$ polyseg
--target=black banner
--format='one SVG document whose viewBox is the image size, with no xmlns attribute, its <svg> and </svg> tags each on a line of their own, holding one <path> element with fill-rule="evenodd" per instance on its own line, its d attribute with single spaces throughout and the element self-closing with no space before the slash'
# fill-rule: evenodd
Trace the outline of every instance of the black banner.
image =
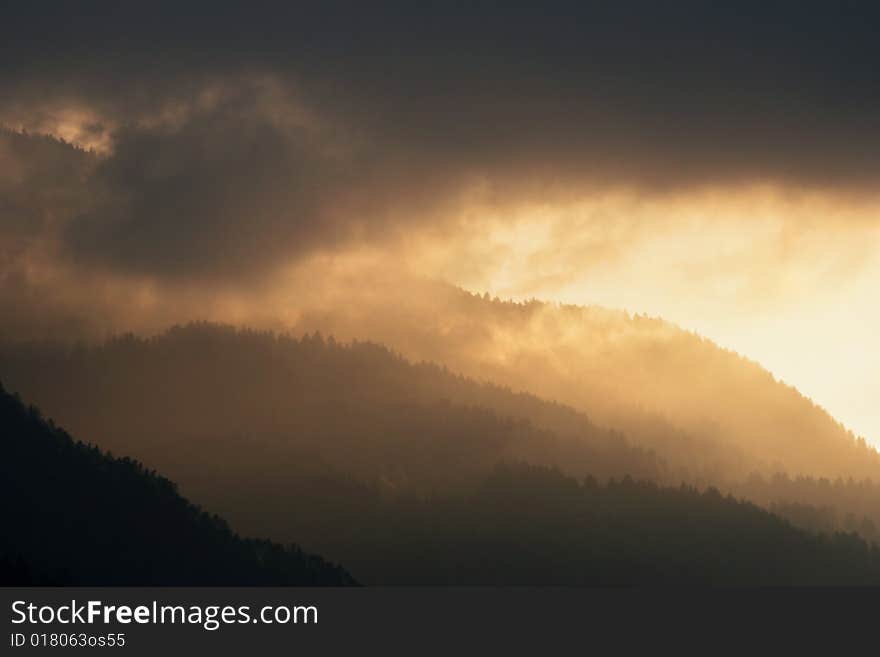
<svg viewBox="0 0 880 657">
<path fill-rule="evenodd" d="M 652 650 L 712 653 L 732 648 L 760 653 L 774 645 L 787 651 L 798 644 L 837 650 L 862 638 L 874 641 L 879 595 L 873 591 L 837 590 L 634 590 L 498 588 L 486 589 L 440 588 L 430 589 L 188 588 L 1 588 L 5 633 L 2 654 L 18 655 L 81 652 L 128 655 L 185 654 L 240 654 L 251 650 L 333 654 L 351 653 L 419 655 L 428 654 L 586 654 L 598 649 L 628 654 Z"/>
</svg>

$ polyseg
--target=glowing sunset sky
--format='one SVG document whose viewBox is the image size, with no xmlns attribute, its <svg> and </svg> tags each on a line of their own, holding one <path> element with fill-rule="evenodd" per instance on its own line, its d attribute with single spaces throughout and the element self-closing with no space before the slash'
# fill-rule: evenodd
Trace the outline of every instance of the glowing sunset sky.
<svg viewBox="0 0 880 657">
<path fill-rule="evenodd" d="M 320 257 L 325 264 L 359 257 L 501 296 L 609 306 L 664 317 L 757 361 L 880 448 L 880 312 L 877 301 L 880 278 L 880 88 L 876 76 L 878 9 L 866 3 L 741 2 L 643 2 L 469 3 L 467 9 L 407 3 L 194 4 L 184 13 L 175 2 L 136 7 L 74 2 L 48 15 L 30 7 L 6 11 L 0 31 L 0 57 L 11 65 L 0 72 L 0 122 L 12 131 L 0 136 L 0 297 L 9 335 L 40 335 L 65 329 L 94 333 L 204 316 L 245 320 L 275 313 L 285 270 Z M 20 132 L 52 134 L 94 153 L 26 144 Z"/>
</svg>

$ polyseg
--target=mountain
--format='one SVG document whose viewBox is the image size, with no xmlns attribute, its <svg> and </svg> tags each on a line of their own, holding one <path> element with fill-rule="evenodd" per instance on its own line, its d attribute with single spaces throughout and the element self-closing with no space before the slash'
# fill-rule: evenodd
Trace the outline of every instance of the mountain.
<svg viewBox="0 0 880 657">
<path fill-rule="evenodd" d="M 93 446 L 74 441 L 67 433 L 44 420 L 34 408 L 28 408 L 0 387 L 0 496 L 5 501 L 0 510 L 0 582 L 5 585 L 41 584 L 68 585 L 347 585 L 355 582 L 343 569 L 292 546 L 286 547 L 269 541 L 241 539 L 219 517 L 205 513 L 179 495 L 174 484 L 130 458 L 115 458 Z"/>
<path fill-rule="evenodd" d="M 865 479 L 809 477 L 790 470 L 761 470 L 732 446 L 685 433 L 647 413 L 629 417 L 630 433 L 602 428 L 574 408 L 488 383 L 479 383 L 431 363 L 411 363 L 383 346 L 361 342 L 345 344 L 315 334 L 299 338 L 203 323 L 174 328 L 149 339 L 127 335 L 98 344 L 20 343 L 0 345 L 0 370 L 8 383 L 79 435 L 87 435 L 114 452 L 132 455 L 178 481 L 189 498 L 220 512 L 244 532 L 299 541 L 322 554 L 347 538 L 334 525 L 356 523 L 361 503 L 378 491 L 389 496 L 471 494 L 499 461 L 556 467 L 569 476 L 640 480 L 675 486 L 683 482 L 703 488 L 709 485 L 774 510 L 798 526 L 817 532 L 854 531 L 873 541 L 880 526 L 880 487 Z M 738 458 L 748 475 L 737 478 L 734 470 L 684 468 L 679 454 L 688 452 L 717 465 Z M 324 517 L 347 520 L 325 523 Z"/>
<path fill-rule="evenodd" d="M 433 364 L 411 364 L 382 346 L 366 343 L 341 344 L 315 335 L 300 339 L 203 323 L 177 327 L 148 340 L 129 335 L 94 346 L 19 344 L 0 349 L 0 371 L 9 385 L 48 412 L 73 433 L 92 436 L 101 446 L 131 455 L 167 473 L 187 490 L 205 494 L 206 472 L 222 473 L 224 479 L 275 481 L 282 487 L 289 471 L 341 472 L 366 481 L 381 480 L 389 486 L 448 489 L 474 482 L 500 461 L 519 460 L 559 466 L 573 473 L 658 479 L 664 467 L 652 452 L 631 446 L 621 434 L 595 426 L 582 414 L 538 398 L 461 378 Z"/>
<path fill-rule="evenodd" d="M 794 528 L 776 515 L 710 489 L 702 493 L 691 487 L 666 488 L 629 479 L 601 484 L 590 478 L 582 482 L 549 468 L 514 464 L 495 469 L 474 492 L 458 496 L 389 498 L 376 491 L 349 489 L 357 510 L 338 525 L 336 537 L 327 537 L 327 550 L 344 556 L 350 569 L 367 584 L 422 585 L 755 586 L 880 585 L 880 550 L 853 534 L 814 535 Z"/>
<path fill-rule="evenodd" d="M 822 507 L 776 503 L 774 495 L 826 491 L 820 500 L 866 499 L 852 488 L 805 479 L 753 479 L 740 483 L 789 517 L 800 518 L 816 532 L 798 530 L 778 515 L 710 489 L 657 484 L 667 476 L 663 462 L 618 433 L 597 427 L 576 410 L 459 376 L 433 364 L 411 364 L 386 348 L 370 343 L 341 344 L 315 335 L 300 339 L 198 323 L 146 339 L 127 336 L 96 346 L 22 345 L 2 360 L 4 372 L 39 395 L 55 413 L 93 431 L 116 452 L 146 454 L 151 466 L 178 473 L 189 496 L 220 511 L 242 532 L 296 542 L 339 563 L 366 584 L 723 585 L 880 585 L 880 551 L 854 534 L 835 532 Z M 0 467 L 0 494 L 21 503 L 4 508 L 0 574 L 8 582 L 144 584 L 351 584 L 346 572 L 296 548 L 236 537 L 223 522 L 188 503 L 171 483 L 129 457 L 120 459 L 77 442 L 3 391 L 0 418 L 7 455 Z"/>
<path fill-rule="evenodd" d="M 567 405 L 586 414 L 597 424 L 616 428 L 631 437 L 634 444 L 655 450 L 678 476 L 736 482 L 756 471 L 768 477 L 779 471 L 817 477 L 880 480 L 880 454 L 793 388 L 776 379 L 758 364 L 661 319 L 601 308 L 551 304 L 538 301 L 515 302 L 489 298 L 437 282 L 376 279 L 367 290 L 341 280 L 327 287 L 345 289 L 322 304 L 316 301 L 299 313 L 295 329 L 300 332 L 324 331 L 342 340 L 367 339 L 390 345 L 410 360 L 437 362 L 467 376 L 487 380 Z"/>
</svg>

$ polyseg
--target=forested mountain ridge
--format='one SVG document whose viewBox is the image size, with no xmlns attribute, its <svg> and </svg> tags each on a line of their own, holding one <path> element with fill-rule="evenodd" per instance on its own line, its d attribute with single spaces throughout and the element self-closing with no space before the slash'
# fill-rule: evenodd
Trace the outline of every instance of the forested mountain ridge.
<svg viewBox="0 0 880 657">
<path fill-rule="evenodd" d="M 233 533 L 221 518 L 204 512 L 179 495 L 174 484 L 131 458 L 116 458 L 94 446 L 74 441 L 67 433 L 44 420 L 36 409 L 27 407 L 0 387 L 0 497 L 5 501 L 0 508 L 0 583 L 7 585 L 349 585 L 355 582 L 343 569 L 297 548 L 263 540 L 243 539 Z"/>
<path fill-rule="evenodd" d="M 753 361 L 665 320 L 596 306 L 561 305 L 539 301 L 504 301 L 434 281 L 400 282 L 392 279 L 367 291 L 353 286 L 347 303 L 332 301 L 301 311 L 295 328 L 301 332 L 326 331 L 343 340 L 368 339 L 390 345 L 409 359 L 440 362 L 455 371 L 563 403 L 587 414 L 594 422 L 623 431 L 639 446 L 655 449 L 676 474 L 684 469 L 693 477 L 704 473 L 736 481 L 757 470 L 768 477 L 779 471 L 818 477 L 880 480 L 880 456 L 865 440 L 852 434 L 824 410 Z"/>
<path fill-rule="evenodd" d="M 431 363 L 413 364 L 381 345 L 366 342 L 342 343 L 313 334 L 301 338 L 206 323 L 177 327 L 149 339 L 125 335 L 97 345 L 32 342 L 0 345 L 0 369 L 12 385 L 78 435 L 87 435 L 116 452 L 131 455 L 171 476 L 189 497 L 220 513 L 251 534 L 275 536 L 280 527 L 291 540 L 327 534 L 321 515 L 312 518 L 308 500 L 342 518 L 352 510 L 351 487 L 376 486 L 390 494 L 444 495 L 473 489 L 498 462 L 522 462 L 557 467 L 574 477 L 593 476 L 602 481 L 626 476 L 677 486 L 683 481 L 701 488 L 712 485 L 775 510 L 798 525 L 816 531 L 853 530 L 874 541 L 880 521 L 880 488 L 865 479 L 803 477 L 795 471 L 753 471 L 739 479 L 719 465 L 740 458 L 742 469 L 753 463 L 734 447 L 682 432 L 647 413 L 628 417 L 633 431 L 627 435 L 597 426 L 578 410 L 489 383 L 479 383 Z M 720 468 L 681 469 L 680 453 L 691 451 Z M 660 447 L 641 447 L 661 434 Z"/>
<path fill-rule="evenodd" d="M 347 555 L 368 584 L 391 584 L 652 586 L 880 585 L 880 551 L 854 535 L 813 536 L 750 504 L 723 497 L 714 488 L 702 493 L 692 488 L 663 488 L 628 478 L 603 484 L 591 478 L 578 482 L 555 469 L 515 464 L 498 467 L 471 492 L 429 496 L 388 495 L 388 491 L 341 479 L 306 500 L 280 496 L 265 501 L 289 507 L 291 522 L 321 527 L 330 550 Z M 129 458 L 117 459 L 72 439 L 7 393 L 0 390 L 0 420 L 6 457 L 0 465 L 0 494 L 14 503 L 3 506 L 0 580 L 3 584 L 186 585 L 198 584 L 303 585 L 354 583 L 345 571 L 301 551 L 265 541 L 245 541 L 234 535 L 219 518 L 203 513 L 177 495 L 174 485 Z M 336 502 L 346 513 L 332 514 Z M 336 500 L 325 494 L 335 488 Z"/>
<path fill-rule="evenodd" d="M 622 434 L 593 425 L 583 414 L 536 397 L 465 379 L 433 364 L 413 365 L 382 346 L 369 343 L 342 344 L 316 335 L 298 338 L 204 323 L 174 328 L 153 338 L 119 337 L 97 346 L 19 344 L 0 349 L 0 367 L 10 384 L 77 434 L 89 435 L 113 451 L 130 454 L 168 473 L 185 486 L 199 485 L 206 468 L 217 468 L 230 478 L 244 472 L 283 475 L 287 468 L 340 472 L 366 480 L 381 479 L 393 485 L 416 485 L 423 490 L 471 482 L 502 460 L 522 460 L 559 466 L 575 474 L 662 479 L 664 465 L 652 452 L 632 446 Z"/>
<path fill-rule="evenodd" d="M 817 536 L 797 529 L 775 515 L 710 488 L 702 493 L 691 487 L 664 487 L 628 479 L 601 484 L 590 478 L 580 481 L 549 468 L 513 464 L 495 469 L 473 493 L 458 496 L 391 498 L 361 490 L 351 493 L 359 497 L 357 514 L 347 518 L 340 535 L 325 538 L 331 554 L 345 555 L 347 565 L 366 583 L 441 585 L 732 586 L 880 586 L 880 550 L 853 534 L 831 533 Z"/>
</svg>

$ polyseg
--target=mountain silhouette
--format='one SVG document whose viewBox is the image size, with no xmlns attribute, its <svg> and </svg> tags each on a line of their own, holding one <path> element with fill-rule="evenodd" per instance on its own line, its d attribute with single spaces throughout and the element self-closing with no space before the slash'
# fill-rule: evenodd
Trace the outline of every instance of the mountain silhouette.
<svg viewBox="0 0 880 657">
<path fill-rule="evenodd" d="M 44 420 L 36 409 L 27 407 L 0 387 L 0 495 L 5 502 L 0 510 L 0 584 L 11 585 L 347 585 L 355 582 L 343 569 L 297 548 L 263 540 L 243 539 L 233 533 L 222 519 L 201 510 L 179 495 L 174 484 L 130 458 L 115 458 L 94 446 L 74 441 L 67 433 Z"/>
<path fill-rule="evenodd" d="M 579 585 L 608 586 L 655 585 L 880 585 L 880 551 L 854 535 L 815 536 L 798 530 L 772 514 L 709 489 L 702 493 L 690 487 L 664 488 L 627 478 L 602 485 L 591 478 L 579 481 L 553 468 L 515 464 L 499 466 L 471 492 L 428 496 L 399 495 L 339 478 L 293 514 L 296 518 L 311 509 L 312 521 L 336 534 L 329 547 L 348 556 L 369 584 Z M 6 456 L 0 469 L 0 491 L 9 502 L 3 509 L 4 534 L 0 546 L 0 581 L 7 585 L 197 585 L 213 584 L 288 585 L 353 584 L 343 569 L 289 546 L 238 538 L 218 517 L 205 514 L 178 495 L 173 484 L 129 458 L 116 458 L 78 442 L 0 389 L 0 424 Z M 333 490 L 347 513 L 333 514 Z M 295 498 L 281 498 L 273 502 L 295 506 Z"/>
</svg>

